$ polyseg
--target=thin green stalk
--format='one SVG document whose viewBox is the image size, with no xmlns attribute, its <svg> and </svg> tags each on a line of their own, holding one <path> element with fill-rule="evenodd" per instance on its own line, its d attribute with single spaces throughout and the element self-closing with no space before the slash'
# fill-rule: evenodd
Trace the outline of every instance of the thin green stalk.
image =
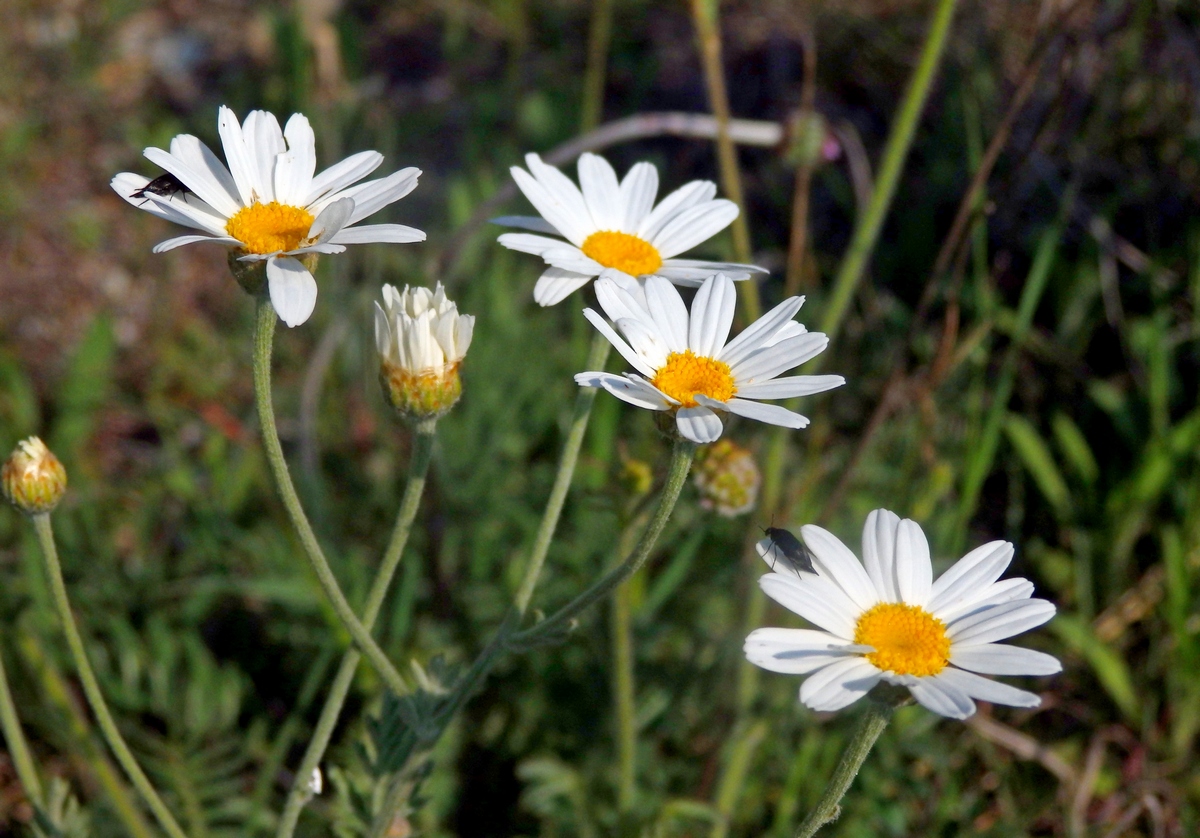
<svg viewBox="0 0 1200 838">
<path fill-rule="evenodd" d="M 417 426 L 407 483 L 397 516 L 392 535 L 369 593 L 361 622 L 369 632 L 373 627 L 401 558 L 419 508 L 434 447 L 436 420 L 427 420 Z M 303 808 L 310 798 L 308 787 L 311 777 L 324 755 L 348 693 L 362 655 L 352 646 L 344 655 L 308 746 L 295 775 L 276 833 L 277 838 L 291 838 Z"/>
<path fill-rule="evenodd" d="M 43 788 L 16 710 L 3 662 L 0 655 L 0 725 L 19 780 L 27 796 L 31 800 L 38 811 L 45 811 L 45 801 Z"/>
<path fill-rule="evenodd" d="M 682 439 L 676 439 L 666 481 L 662 490 L 658 506 L 633 552 L 619 565 L 552 615 L 524 631 L 516 633 L 512 639 L 517 643 L 528 643 L 565 628 L 577 615 L 608 594 L 637 571 L 645 561 L 670 517 L 685 482 L 695 454 L 696 444 Z"/>
<path fill-rule="evenodd" d="M 846 793 L 874 744 L 889 722 L 895 710 L 894 705 L 868 700 L 866 710 L 858 719 L 849 741 L 830 780 L 816 806 L 801 825 L 796 838 L 811 838 L 824 825 L 837 819 L 840 813 L 840 802 Z"/>
<path fill-rule="evenodd" d="M 121 734 L 109 709 L 86 654 L 84 644 L 73 616 L 59 561 L 49 515 L 44 513 L 31 516 L 41 546 L 52 597 L 78 674 L 86 697 L 100 728 L 114 755 L 164 830 L 173 838 L 186 838 L 185 834 L 144 773 Z"/>
<path fill-rule="evenodd" d="M 760 720 L 736 731 L 724 771 L 716 795 L 716 808 L 723 817 L 715 823 L 709 838 L 725 838 L 729 833 L 730 822 L 743 789 L 755 753 L 769 729 L 768 724 L 764 721 Z"/>
<path fill-rule="evenodd" d="M 878 238 L 889 209 L 925 103 L 943 52 L 958 0 L 938 0 L 923 48 L 887 140 L 871 200 L 865 212 L 858 218 L 852 239 L 839 267 L 820 328 L 833 341 L 836 337 Z"/>
<path fill-rule="evenodd" d="M 271 361 L 273 338 L 277 316 L 269 298 L 263 297 L 258 300 L 254 344 L 254 379 L 257 407 L 266 454 L 277 489 L 304 549 L 305 554 L 340 621 L 392 691 L 400 696 L 410 691 L 408 685 L 357 617 L 343 593 L 306 516 L 292 481 L 276 428 L 271 391 Z"/>
<path fill-rule="evenodd" d="M 611 32 L 614 0 L 593 0 L 589 30 L 588 56 L 584 79 L 580 129 L 581 134 L 589 132 L 599 124 L 602 114 L 607 63 L 611 39 Z"/>
<path fill-rule="evenodd" d="M 722 59 L 718 0 L 692 0 L 692 8 L 710 105 L 717 122 L 717 150 L 721 184 L 726 196 L 738 206 L 740 211 L 731 227 L 736 261 L 747 263 L 752 262 L 752 249 L 736 149 L 729 132 L 731 115 Z M 759 318 L 761 309 L 757 285 L 752 280 L 742 284 L 743 315 L 749 323 Z"/>
<path fill-rule="evenodd" d="M 613 693 L 616 719 L 618 755 L 618 811 L 624 814 L 632 809 L 636 791 L 636 709 L 634 658 L 632 636 L 632 592 L 628 581 L 616 589 L 612 600 L 611 617 L 614 674 Z M 623 531 L 618 548 L 618 555 L 625 555 L 633 548 L 632 537 L 637 530 L 636 520 Z"/>
<path fill-rule="evenodd" d="M 514 599 L 514 606 L 519 615 L 524 615 L 530 602 L 557 526 L 572 480 L 598 388 L 581 387 L 577 396 L 571 422 L 558 469 L 523 576 Z M 590 350 L 586 370 L 603 370 L 612 346 L 603 335 L 596 333 Z"/>
</svg>

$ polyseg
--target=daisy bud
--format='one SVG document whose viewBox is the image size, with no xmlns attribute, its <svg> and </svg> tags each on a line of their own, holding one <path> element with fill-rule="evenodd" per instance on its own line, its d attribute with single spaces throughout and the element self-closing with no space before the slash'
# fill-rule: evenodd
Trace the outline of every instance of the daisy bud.
<svg viewBox="0 0 1200 838">
<path fill-rule="evenodd" d="M 695 485 L 700 495 L 700 502 L 703 507 L 725 517 L 734 517 L 750 511 L 755 505 L 761 481 L 761 474 L 751 451 L 728 439 L 723 439 L 699 449 L 693 471 Z"/>
<path fill-rule="evenodd" d="M 61 463 L 42 441 L 36 436 L 20 442 L 3 466 L 0 475 L 5 497 L 20 510 L 31 515 L 47 513 L 55 508 L 65 492 L 67 484 L 67 474 Z"/>
<path fill-rule="evenodd" d="M 438 417 L 449 410 L 462 395 L 459 368 L 471 341 L 474 322 L 474 316 L 459 314 L 455 303 L 447 299 L 443 286 L 439 283 L 433 291 L 423 287 L 406 287 L 402 293 L 389 284 L 383 287 L 383 304 L 376 303 L 375 329 L 377 345 L 381 360 L 380 377 L 385 396 L 391 405 L 404 416 L 416 420 Z"/>
</svg>

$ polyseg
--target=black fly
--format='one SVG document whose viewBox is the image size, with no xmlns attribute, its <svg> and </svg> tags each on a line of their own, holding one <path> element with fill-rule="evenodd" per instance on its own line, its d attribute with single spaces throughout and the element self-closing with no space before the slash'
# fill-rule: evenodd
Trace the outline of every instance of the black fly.
<svg viewBox="0 0 1200 838">
<path fill-rule="evenodd" d="M 194 194 L 189 188 L 174 175 L 170 173 L 166 173 L 150 181 L 144 186 L 131 193 L 132 198 L 143 198 L 142 205 L 149 199 L 148 194 L 157 195 L 168 199 L 178 194 Z"/>
<path fill-rule="evenodd" d="M 772 559 L 772 570 L 775 564 L 783 564 L 798 575 L 802 571 L 815 573 L 811 552 L 798 538 L 789 531 L 783 528 L 769 527 L 763 531 L 771 543 L 767 551 L 768 558 Z"/>
</svg>

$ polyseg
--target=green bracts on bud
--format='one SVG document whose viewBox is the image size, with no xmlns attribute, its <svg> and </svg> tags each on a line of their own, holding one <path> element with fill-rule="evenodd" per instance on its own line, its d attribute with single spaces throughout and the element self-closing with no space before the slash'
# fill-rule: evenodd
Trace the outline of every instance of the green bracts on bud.
<svg viewBox="0 0 1200 838">
<path fill-rule="evenodd" d="M 462 388 L 457 363 L 445 366 L 440 370 L 426 370 L 416 374 L 385 359 L 381 361 L 380 380 L 385 397 L 390 405 L 407 418 L 418 420 L 439 417 L 451 409 L 461 396 Z"/>
<path fill-rule="evenodd" d="M 67 485 L 67 474 L 61 462 L 37 436 L 21 441 L 0 470 L 0 479 L 5 497 L 21 511 L 31 515 L 47 513 L 53 510 L 64 495 Z"/>
</svg>

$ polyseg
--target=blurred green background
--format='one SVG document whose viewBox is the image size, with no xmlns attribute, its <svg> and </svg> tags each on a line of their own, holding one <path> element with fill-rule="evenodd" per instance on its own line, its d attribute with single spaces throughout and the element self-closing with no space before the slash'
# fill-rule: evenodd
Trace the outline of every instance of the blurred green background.
<svg viewBox="0 0 1200 838">
<path fill-rule="evenodd" d="M 905 708 L 870 757 L 831 836 L 1200 835 L 1200 413 L 1196 380 L 1200 342 L 1200 9 L 1186 0 L 1078 0 L 1069 15 L 1056 0 L 961 0 L 946 53 L 874 259 L 822 370 L 846 375 L 847 387 L 805 402 L 812 427 L 788 436 L 779 507 L 729 521 L 702 509 L 690 490 L 634 589 L 640 787 L 632 820 L 617 818 L 607 607 L 592 610 L 567 644 L 506 660 L 441 743 L 412 834 L 452 836 L 784 835 L 822 790 L 854 715 L 815 715 L 797 704 L 798 679 L 746 671 L 740 650 L 760 563 L 746 549 L 758 526 L 819 522 L 856 547 L 865 513 L 881 505 L 922 522 L 941 561 L 997 537 L 1018 545 L 1011 574 L 1028 576 L 1060 609 L 1051 625 L 1019 641 L 1063 657 L 1064 675 L 1023 684 L 1045 696 L 1040 710 L 985 709 L 968 725 Z M 453 238 L 526 150 L 547 151 L 580 133 L 593 6 L 580 0 L 315 0 L 282 5 L 176 0 L 13 0 L 0 41 L 0 447 L 41 433 L 70 470 L 71 492 L 54 517 L 72 596 L 109 700 L 191 836 L 266 835 L 346 640 L 291 537 L 257 442 L 250 375 L 251 302 L 229 278 L 220 247 L 195 246 L 152 256 L 168 226 L 125 205 L 106 185 L 118 170 L 158 174 L 139 152 L 188 131 L 216 147 L 216 106 L 305 111 L 314 122 L 322 164 L 367 147 L 424 171 L 418 190 L 377 217 L 429 231 L 425 245 L 363 247 L 322 263 L 316 315 L 277 341 L 275 393 L 281 431 L 307 506 L 351 601 L 362 601 L 402 489 L 410 435 L 386 410 L 378 391 L 369 305 L 383 283 L 446 284 L 462 311 L 478 317 L 461 404 L 441 424 L 430 488 L 378 634 L 396 659 L 470 661 L 502 615 L 548 493 L 590 336 L 580 295 L 549 311 L 532 304 L 537 259 L 502 250 L 487 226 Z M 826 155 L 812 173 L 809 250 L 795 279 L 809 299 L 799 318 L 814 328 L 916 54 L 932 7 L 913 0 L 745 0 L 721 6 L 725 69 L 734 117 L 787 122 L 801 104 L 806 60 L 815 58 L 815 110 L 824 117 Z M 12 510 L 0 511 L 0 647 L 40 762 L 85 800 L 95 836 L 124 835 L 121 781 L 90 726 L 46 602 L 32 531 Z M 661 478 L 667 452 L 649 416 L 601 395 L 535 608 L 561 604 L 611 563 L 629 492 L 627 461 L 647 461 Z M 601 118 L 709 108 L 688 4 L 614 0 Z M 364 667 L 326 763 L 331 780 L 302 820 L 301 835 L 355 835 L 353 802 L 370 783 L 369 720 L 379 714 L 381 685 Z M 754 259 L 773 271 L 759 289 L 766 305 L 783 298 L 795 166 L 779 149 L 740 152 Z M 641 158 L 658 164 L 664 192 L 694 177 L 717 178 L 715 147 L 705 140 L 657 137 L 606 149 L 620 173 Z M 931 270 L 973 172 L 999 132 L 1002 151 L 964 240 L 943 273 Z M 24 835 L 31 812 L 5 755 L 0 754 L 0 834 Z M 766 458 L 769 433 L 743 422 L 726 433 Z M 695 255 L 732 258 L 728 231 Z M 765 624 L 800 625 L 772 605 Z M 1029 99 L 1004 119 L 1024 79 Z"/>
</svg>

